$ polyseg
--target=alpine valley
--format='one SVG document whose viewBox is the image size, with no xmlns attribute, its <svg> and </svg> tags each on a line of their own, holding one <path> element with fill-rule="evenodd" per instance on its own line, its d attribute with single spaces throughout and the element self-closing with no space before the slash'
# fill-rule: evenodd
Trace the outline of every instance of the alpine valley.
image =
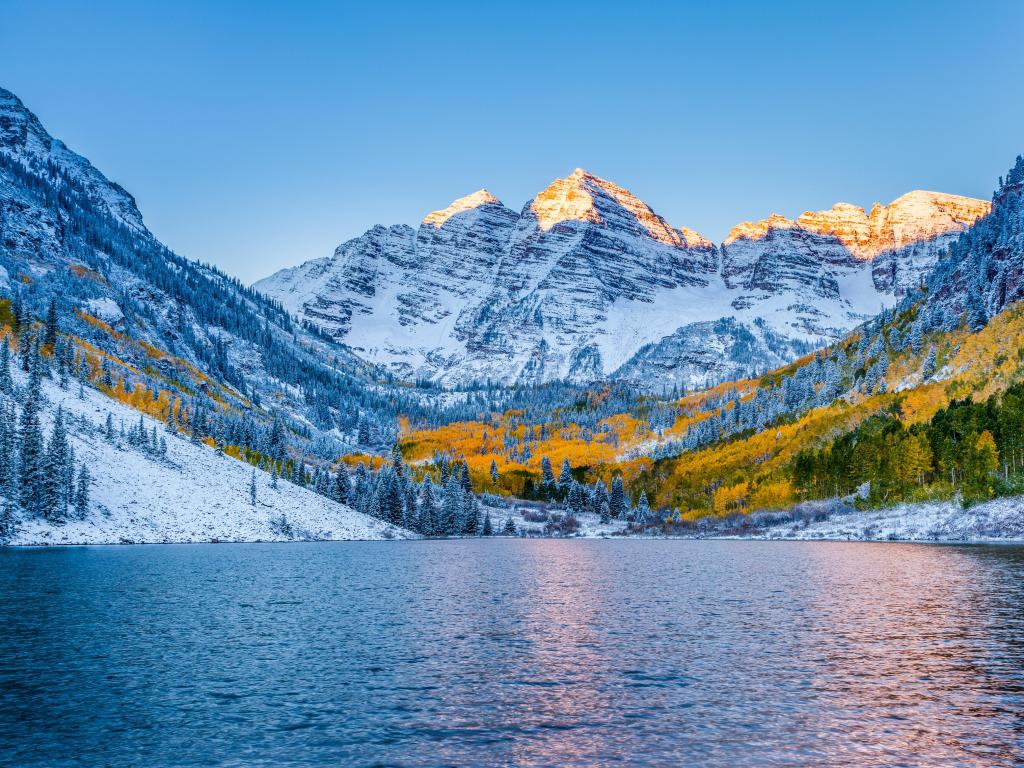
<svg viewBox="0 0 1024 768">
<path fill-rule="evenodd" d="M 150 234 L 132 195 L 58 140 L 14 94 L 0 91 L 0 540 L 12 544 L 380 538 L 504 535 L 648 535 L 970 539 L 1024 537 L 1024 205 L 1024 160 L 1018 158 L 989 201 L 916 190 L 869 211 L 841 202 L 824 211 L 738 224 L 720 244 L 667 222 L 628 190 L 580 169 L 552 183 L 516 213 L 483 189 L 427 215 L 418 226 L 375 226 L 326 257 L 277 272 L 250 287 L 211 266 L 177 255 Z"/>
</svg>

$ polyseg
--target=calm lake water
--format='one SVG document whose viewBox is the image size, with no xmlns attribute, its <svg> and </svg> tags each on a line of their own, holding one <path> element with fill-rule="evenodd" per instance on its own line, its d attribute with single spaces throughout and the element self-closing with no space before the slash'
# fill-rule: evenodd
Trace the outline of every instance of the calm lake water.
<svg viewBox="0 0 1024 768">
<path fill-rule="evenodd" d="M 605 766 L 610 765 L 719 766 L 1004 766 L 1024 762 L 1024 547 L 756 542 L 491 540 L 473 541 L 111 547 L 0 551 L 0 765 L 174 766 L 213 765 Z"/>
</svg>

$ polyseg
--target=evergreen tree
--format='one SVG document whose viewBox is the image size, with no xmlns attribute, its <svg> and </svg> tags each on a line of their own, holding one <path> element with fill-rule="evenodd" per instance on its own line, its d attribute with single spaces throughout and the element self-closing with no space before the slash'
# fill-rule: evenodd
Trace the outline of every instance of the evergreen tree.
<svg viewBox="0 0 1024 768">
<path fill-rule="evenodd" d="M 494 459 L 492 459 L 489 471 L 492 482 L 496 487 L 499 482 L 499 474 L 498 469 L 496 463 Z"/>
<path fill-rule="evenodd" d="M 14 402 L 10 401 L 5 405 L 0 402 L 0 494 L 9 500 L 16 498 L 17 442 L 17 419 Z"/>
<path fill-rule="evenodd" d="M 461 532 L 466 535 L 476 535 L 480 528 L 480 516 L 479 505 L 475 496 L 468 494 L 463 498 L 463 522 Z"/>
<path fill-rule="evenodd" d="M 639 525 L 645 525 L 651 513 L 651 511 L 647 497 L 646 492 L 642 490 L 636 507 L 634 513 L 634 520 Z"/>
<path fill-rule="evenodd" d="M 278 463 L 276 460 L 272 460 L 271 463 L 272 468 L 271 479 L 271 486 L 274 490 L 278 488 Z"/>
<path fill-rule="evenodd" d="M 584 504 L 583 499 L 583 491 L 579 483 L 573 480 L 569 486 L 566 502 L 566 511 L 570 517 L 578 517 L 583 511 Z"/>
<path fill-rule="evenodd" d="M 23 508 L 34 514 L 45 514 L 45 499 L 43 491 L 45 465 L 45 457 L 42 431 L 39 416 L 42 399 L 38 346 L 33 346 L 34 351 L 30 358 L 30 375 L 21 417 L 19 470 L 19 499 Z"/>
<path fill-rule="evenodd" d="M 58 316 L 55 298 L 51 298 L 46 315 L 43 344 L 51 349 L 54 348 L 57 342 L 59 328 L 58 325 Z"/>
<path fill-rule="evenodd" d="M 558 480 L 558 485 L 561 490 L 568 491 L 573 481 L 572 470 L 568 458 L 565 458 L 562 463 Z"/>
<path fill-rule="evenodd" d="M 424 482 L 420 504 L 418 530 L 424 535 L 431 536 L 440 534 L 439 528 L 438 511 L 433 483 L 429 479 Z"/>
<path fill-rule="evenodd" d="M 19 324 L 20 330 L 18 338 L 18 352 L 21 363 L 22 371 L 29 372 L 34 333 L 33 335 L 30 322 L 25 315 Z"/>
<path fill-rule="evenodd" d="M 44 464 L 42 479 L 42 512 L 49 520 L 62 520 L 66 513 L 67 490 L 67 477 L 70 470 L 71 456 L 65 428 L 62 408 L 58 407 Z"/>
<path fill-rule="evenodd" d="M 922 380 L 927 381 L 935 374 L 936 368 L 936 352 L 934 347 L 931 347 L 922 366 Z"/>
<path fill-rule="evenodd" d="M 546 456 L 542 457 L 541 466 L 542 475 L 541 482 L 541 490 L 550 498 L 554 493 L 557 488 L 557 484 L 549 458 Z"/>
<path fill-rule="evenodd" d="M 452 473 L 444 490 L 444 496 L 441 508 L 441 523 L 439 532 L 443 535 L 454 535 L 460 531 L 462 521 L 464 492 L 455 473 Z"/>
<path fill-rule="evenodd" d="M 343 462 L 339 462 L 335 477 L 334 496 L 335 500 L 342 504 L 350 504 L 350 498 L 352 494 L 352 488 L 348 473 Z"/>
<path fill-rule="evenodd" d="M 492 536 L 494 532 L 493 527 L 490 511 L 488 510 L 485 515 L 483 524 L 482 533 L 483 536 L 488 537 Z"/>
<path fill-rule="evenodd" d="M 599 519 L 601 524 L 608 524 L 611 518 L 609 504 L 607 501 L 603 501 L 599 507 Z"/>
<path fill-rule="evenodd" d="M 502 530 L 502 534 L 508 536 L 517 536 L 517 530 L 515 525 L 510 515 L 506 520 Z"/>
<path fill-rule="evenodd" d="M 87 467 L 84 463 L 80 465 L 74 504 L 76 516 L 80 519 L 85 519 L 88 514 L 89 509 L 90 489 L 91 477 Z"/>
<path fill-rule="evenodd" d="M 250 504 L 256 507 L 257 499 L 256 472 L 255 468 L 253 468 L 251 474 L 249 489 Z"/>
<path fill-rule="evenodd" d="M 609 496 L 609 511 L 612 517 L 617 519 L 621 519 L 626 515 L 627 507 L 621 476 L 617 476 L 612 480 L 611 490 Z"/>
<path fill-rule="evenodd" d="M 13 382 L 10 367 L 10 348 L 5 337 L 0 340 L 0 393 L 11 394 L 13 391 Z"/>
</svg>

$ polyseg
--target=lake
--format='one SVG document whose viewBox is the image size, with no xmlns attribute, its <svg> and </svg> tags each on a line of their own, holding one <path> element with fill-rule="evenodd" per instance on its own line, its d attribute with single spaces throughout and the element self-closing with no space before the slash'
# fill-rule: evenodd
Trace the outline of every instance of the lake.
<svg viewBox="0 0 1024 768">
<path fill-rule="evenodd" d="M 775 766 L 1018 765 L 1024 752 L 1024 547 L 716 541 L 557 540 L 455 540 L 264 545 L 188 545 L 0 550 L 0 764 L 16 766 L 84 765 L 123 766 L 489 766 Z"/>
</svg>

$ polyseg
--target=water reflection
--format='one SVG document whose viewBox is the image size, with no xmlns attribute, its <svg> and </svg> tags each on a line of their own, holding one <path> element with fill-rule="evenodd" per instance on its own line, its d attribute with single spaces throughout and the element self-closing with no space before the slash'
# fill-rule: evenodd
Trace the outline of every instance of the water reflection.
<svg viewBox="0 0 1024 768">
<path fill-rule="evenodd" d="M 1024 750 L 1024 548 L 811 543 L 570 541 L 529 540 L 320 545 L 108 548 L 0 552 L 0 764 L 25 765 L 479 765 L 572 766 L 626 764 L 735 766 L 1014 765 Z"/>
</svg>

